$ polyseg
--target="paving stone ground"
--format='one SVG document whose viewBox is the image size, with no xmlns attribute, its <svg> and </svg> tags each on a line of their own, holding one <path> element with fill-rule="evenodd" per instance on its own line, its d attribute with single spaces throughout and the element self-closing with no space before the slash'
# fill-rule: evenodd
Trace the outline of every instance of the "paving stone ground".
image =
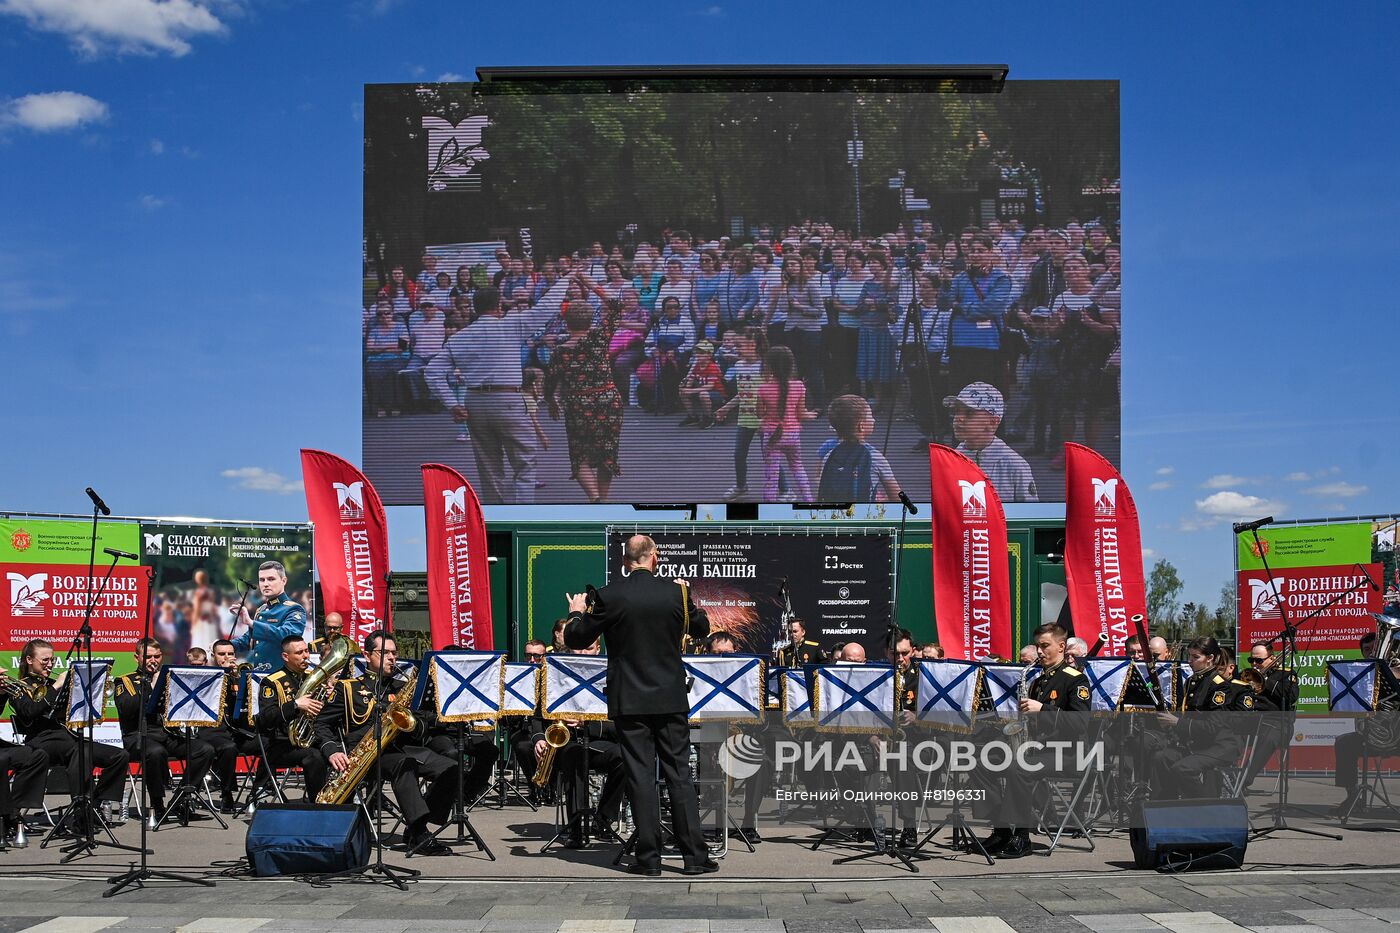
<svg viewBox="0 0 1400 933">
<path fill-rule="evenodd" d="M 837 847 L 810 848 L 816 833 L 806 825 L 762 823 L 765 840 L 754 853 L 731 847 L 719 873 L 696 881 L 668 871 L 661 879 L 638 879 L 611 865 L 617 847 L 540 852 L 552 829 L 550 811 L 476 810 L 472 819 L 496 857 L 494 861 L 465 845 L 458 856 L 411 859 L 392 851 L 386 861 L 424 871 L 406 892 L 368 883 L 337 882 L 319 886 L 291 879 L 254 879 L 231 874 L 244 852 L 245 821 L 234 820 L 226 832 L 207 822 L 151 834 L 151 867 L 216 880 L 214 889 L 157 881 L 104 900 L 108 877 L 128 869 L 130 855 L 108 849 L 61 866 L 57 847 L 0 851 L 0 931 L 196 931 L 200 933 L 465 931 L 472 933 L 955 933 L 1229 933 L 1400 933 L 1400 828 L 1385 823 L 1340 828 L 1319 817 L 1295 817 L 1293 825 L 1341 832 L 1341 842 L 1289 831 L 1251 841 L 1244 869 L 1171 875 L 1133 869 L 1130 846 L 1122 832 L 1074 840 L 1054 853 L 994 864 L 939 848 L 913 875 L 884 858 L 837 866 L 834 860 L 855 850 Z M 140 827 L 132 822 L 116 830 L 122 843 L 137 843 Z"/>
</svg>

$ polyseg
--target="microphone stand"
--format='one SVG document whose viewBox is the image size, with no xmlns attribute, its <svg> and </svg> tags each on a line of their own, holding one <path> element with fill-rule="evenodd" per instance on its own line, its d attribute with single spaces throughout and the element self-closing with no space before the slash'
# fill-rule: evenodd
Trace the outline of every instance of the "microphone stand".
<svg viewBox="0 0 1400 933">
<path fill-rule="evenodd" d="M 133 863 L 127 872 L 108 878 L 109 888 L 102 893 L 104 898 L 112 897 L 128 887 L 144 888 L 144 882 L 156 878 L 211 887 L 216 886 L 212 880 L 164 871 L 154 870 L 149 867 L 147 856 L 153 852 L 147 847 L 148 833 L 151 822 L 150 815 L 149 774 L 144 766 L 147 737 L 145 726 L 145 712 L 149 698 L 150 684 L 148 678 L 140 678 L 140 692 L 141 728 L 138 738 L 138 754 L 142 763 L 142 810 L 147 816 L 141 819 L 140 865 Z M 149 589 L 145 609 L 144 639 L 149 639 L 151 635 L 151 609 L 155 592 L 159 587 L 155 583 L 156 572 L 154 568 L 146 567 Z"/>
<path fill-rule="evenodd" d="M 101 708 L 87 714 L 86 737 L 79 739 L 75 750 L 82 782 L 80 788 L 69 788 L 73 795 L 71 804 L 64 816 L 51 830 L 40 847 L 44 847 L 59 834 L 65 825 L 71 825 L 76 840 L 60 849 L 67 854 L 59 862 L 65 864 L 82 855 L 90 853 L 100 845 L 133 852 L 144 850 L 118 843 L 111 829 L 99 814 L 92 798 L 95 788 L 92 773 L 93 762 L 91 758 L 95 722 L 106 710 Z M 90 620 L 96 604 L 105 592 L 119 557 L 113 556 L 112 562 L 95 594 L 91 590 L 91 572 L 89 583 L 89 598 L 82 625 L 76 633 L 68 654 L 79 652 L 80 659 L 85 652 L 86 668 L 90 676 L 92 667 L 92 629 Z M 92 541 L 94 550 L 97 531 L 97 509 L 95 505 L 92 530 Z M 97 840 L 97 829 L 100 825 L 110 841 Z M 71 694 L 74 682 L 68 681 L 65 685 Z M 85 694 L 89 692 L 90 683 L 82 685 Z M 68 669 L 72 677 L 72 664 Z"/>
<path fill-rule="evenodd" d="M 1287 822 L 1286 810 L 1288 803 L 1291 750 L 1291 734 L 1284 733 L 1279 752 L 1280 760 L 1280 773 L 1272 825 L 1252 832 L 1251 839 L 1265 837 L 1278 832 L 1293 832 L 1341 841 L 1342 836 L 1321 831 L 1291 826 Z M 1298 628 L 1292 623 L 1286 601 L 1279 592 L 1275 578 L 1267 560 L 1266 550 L 1259 536 L 1259 525 L 1249 528 L 1255 544 L 1254 551 L 1259 557 L 1269 583 L 1271 592 L 1278 595 L 1278 604 L 1284 627 L 1271 641 L 1280 641 L 1279 670 L 1295 672 Z M 1360 587 L 1359 583 L 1349 590 L 1338 594 L 1325 605 L 1315 610 L 1303 619 L 1301 624 L 1305 624 Z M 1372 583 L 1367 575 L 1367 583 Z"/>
<path fill-rule="evenodd" d="M 402 890 L 407 890 L 407 880 L 417 878 L 422 873 L 415 869 L 385 864 L 383 858 L 384 845 L 382 820 L 384 795 L 382 762 L 383 754 L 384 682 L 386 675 L 376 672 L 375 679 L 373 716 L 374 724 L 375 747 L 382 750 L 376 755 L 373 772 L 373 784 L 375 799 L 374 815 L 375 827 L 374 839 L 375 861 L 365 866 L 320 876 L 317 882 L 324 882 L 333 878 L 357 876 L 374 883 L 384 882 Z"/>
</svg>

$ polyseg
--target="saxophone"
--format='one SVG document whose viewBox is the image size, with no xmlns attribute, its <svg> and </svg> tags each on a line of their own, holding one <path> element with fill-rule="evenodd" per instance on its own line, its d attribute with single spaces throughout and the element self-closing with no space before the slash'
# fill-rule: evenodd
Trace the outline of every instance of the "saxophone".
<svg viewBox="0 0 1400 933">
<path fill-rule="evenodd" d="M 1029 676 L 1036 663 L 1034 662 L 1025 666 L 1022 671 L 1019 679 L 1017 691 L 1018 707 L 1018 718 L 1003 727 L 1003 734 L 1011 745 L 1018 747 L 1027 737 L 1029 724 L 1025 713 L 1019 711 L 1020 702 L 1029 699 Z"/>
<path fill-rule="evenodd" d="M 537 787 L 544 787 L 548 785 L 551 777 L 555 758 L 559 749 L 568 743 L 572 737 L 570 731 L 562 720 L 556 720 L 549 725 L 544 733 L 544 737 L 547 747 L 544 753 L 538 760 L 535 774 L 532 781 Z"/>
<path fill-rule="evenodd" d="M 366 731 L 349 755 L 349 765 L 345 771 L 331 776 L 317 796 L 317 804 L 339 805 L 345 803 L 383 751 L 400 732 L 410 732 L 416 728 L 417 720 L 411 709 L 412 699 L 416 683 L 417 673 L 416 667 L 399 688 L 382 716 L 376 744 L 376 730 L 372 728 Z"/>
<path fill-rule="evenodd" d="M 331 679 L 348 665 L 356 651 L 355 646 L 348 638 L 337 636 L 317 667 L 307 676 L 295 693 L 295 698 L 310 696 L 324 704 L 330 697 L 332 689 Z M 310 748 L 314 735 L 314 718 L 301 713 L 288 726 L 288 738 L 291 744 L 299 748 Z"/>
</svg>

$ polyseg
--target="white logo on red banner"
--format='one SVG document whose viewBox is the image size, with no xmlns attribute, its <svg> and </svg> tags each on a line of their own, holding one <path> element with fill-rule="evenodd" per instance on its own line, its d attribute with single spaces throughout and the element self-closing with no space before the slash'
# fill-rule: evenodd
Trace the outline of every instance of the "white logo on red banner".
<svg viewBox="0 0 1400 933">
<path fill-rule="evenodd" d="M 963 480 L 957 480 L 960 487 L 964 516 L 974 518 L 986 518 L 986 480 L 981 480 L 974 482 Z"/>
<path fill-rule="evenodd" d="M 37 573 L 29 577 L 22 573 L 8 572 L 7 576 L 10 586 L 10 599 L 12 615 L 20 617 L 38 617 L 45 615 L 41 603 L 50 597 L 46 591 L 49 573 Z"/>
<path fill-rule="evenodd" d="M 338 507 L 343 520 L 358 520 L 364 518 L 363 503 L 363 482 L 358 481 L 347 484 L 338 482 L 332 484 L 336 492 Z"/>
<path fill-rule="evenodd" d="M 447 524 L 457 524 L 467 520 L 466 504 L 466 486 L 459 486 L 454 489 L 443 490 L 445 520 Z"/>
<path fill-rule="evenodd" d="M 1094 488 L 1094 510 L 1096 516 L 1111 518 L 1116 515 L 1116 494 L 1118 482 L 1118 478 L 1111 478 L 1106 480 L 1098 478 L 1090 478 Z"/>
<path fill-rule="evenodd" d="M 1280 605 L 1281 595 L 1278 588 L 1278 581 L 1252 580 L 1248 581 L 1250 585 L 1250 593 L 1251 615 L 1255 620 L 1274 619 L 1281 619 Z"/>
</svg>

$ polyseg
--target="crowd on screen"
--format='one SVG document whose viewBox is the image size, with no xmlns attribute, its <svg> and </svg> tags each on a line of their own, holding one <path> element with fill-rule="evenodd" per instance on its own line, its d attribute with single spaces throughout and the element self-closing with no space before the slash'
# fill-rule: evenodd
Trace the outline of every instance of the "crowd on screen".
<svg viewBox="0 0 1400 933">
<path fill-rule="evenodd" d="M 483 316 L 482 298 L 508 320 L 551 308 L 520 340 L 519 378 L 500 377 L 522 390 L 513 437 L 522 450 L 493 464 L 499 501 L 533 501 L 533 456 L 549 443 L 540 418 L 564 410 L 573 474 L 592 500 L 606 499 L 624 410 L 634 408 L 698 432 L 733 425 L 735 476 L 725 498 L 773 501 L 883 501 L 899 489 L 885 457 L 868 442 L 876 420 L 909 416 L 921 429 L 920 450 L 931 440 L 955 444 L 981 462 L 1006 500 L 1037 498 L 1029 467 L 1008 442 L 1031 454 L 1053 454 L 1066 439 L 1097 445 L 1115 433 L 1118 420 L 1121 261 L 1116 224 L 1072 219 L 1055 228 L 996 221 L 944 235 L 912 235 L 903 228 L 862 239 L 822 221 L 761 230 L 750 241 L 699 240 L 686 230 L 666 230 L 657 239 L 607 247 L 598 240 L 579 250 L 534 258 L 500 250 L 491 266 L 442 269 L 428 252 L 413 271 L 397 265 L 365 316 L 366 413 L 375 418 L 444 405 L 457 413 L 463 440 L 474 440 L 467 395 L 474 374 L 449 366 L 450 393 L 435 392 L 423 377 L 454 336 Z M 802 423 L 824 417 L 836 434 L 813 464 L 801 462 Z M 612 395 L 600 395 L 589 416 L 569 417 L 567 393 L 581 386 L 585 393 L 615 392 L 619 412 L 612 416 Z M 832 454 L 843 465 L 840 498 L 818 489 Z M 750 476 L 749 459 L 755 440 L 763 465 Z"/>
</svg>

